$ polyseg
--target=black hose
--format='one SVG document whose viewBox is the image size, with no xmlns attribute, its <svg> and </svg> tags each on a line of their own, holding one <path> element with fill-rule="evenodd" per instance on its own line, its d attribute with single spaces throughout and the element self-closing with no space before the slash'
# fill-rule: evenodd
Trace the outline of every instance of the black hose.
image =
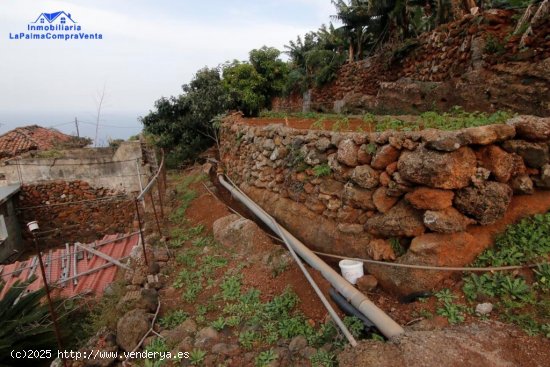
<svg viewBox="0 0 550 367">
<path fill-rule="evenodd" d="M 329 290 L 329 295 L 344 313 L 350 316 L 354 316 L 361 320 L 364 325 L 364 330 L 367 332 L 371 330 L 375 329 L 375 325 L 363 314 L 356 308 L 351 304 L 341 295 L 332 287 Z"/>
</svg>

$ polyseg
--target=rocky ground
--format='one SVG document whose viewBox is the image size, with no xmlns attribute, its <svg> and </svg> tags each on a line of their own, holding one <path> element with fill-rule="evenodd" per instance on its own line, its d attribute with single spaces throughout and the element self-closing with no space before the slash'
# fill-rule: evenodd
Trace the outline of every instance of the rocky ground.
<svg viewBox="0 0 550 367">
<path fill-rule="evenodd" d="M 437 315 L 441 302 L 440 296 L 417 299 L 409 304 L 376 287 L 376 280 L 366 276 L 357 286 L 383 310 L 406 329 L 406 334 L 399 339 L 385 342 L 376 334 L 361 334 L 357 327 L 350 326 L 362 340 L 357 348 L 351 349 L 327 322 L 327 313 L 300 271 L 280 245 L 253 221 L 231 212 L 226 205 L 230 206 L 245 217 L 250 215 L 212 180 L 203 175 L 199 166 L 182 173 L 169 174 L 169 199 L 167 212 L 171 213 L 164 224 L 166 239 L 159 238 L 149 226 L 147 243 L 157 243 L 149 254 L 152 263 L 146 268 L 138 253 L 134 263 L 135 272 L 127 273 L 119 283 L 121 291 L 107 292 L 113 300 L 103 304 L 102 319 L 113 318 L 114 322 L 98 331 L 83 350 L 125 351 L 140 350 L 163 352 L 190 352 L 189 358 L 161 362 L 157 359 L 127 361 L 126 366 L 182 366 L 193 365 L 216 366 L 331 366 L 338 365 L 383 366 L 387 365 L 428 366 L 543 366 L 549 357 L 550 343 L 547 338 L 530 336 L 512 325 L 499 323 L 496 312 L 485 313 L 481 316 L 466 312 L 460 326 L 451 326 L 448 318 Z M 72 366 L 104 366 L 121 365 L 121 361 L 109 358 L 100 360 L 73 361 Z M 452 277 L 443 284 L 455 294 L 459 294 L 462 284 Z M 326 294 L 330 285 L 317 273 L 312 271 L 313 277 Z M 459 296 L 455 303 L 466 307 L 464 296 Z"/>
</svg>

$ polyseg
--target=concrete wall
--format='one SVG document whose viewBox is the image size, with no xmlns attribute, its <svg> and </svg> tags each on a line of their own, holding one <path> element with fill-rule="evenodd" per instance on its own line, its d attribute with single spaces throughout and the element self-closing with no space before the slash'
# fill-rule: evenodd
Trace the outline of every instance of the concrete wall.
<svg viewBox="0 0 550 367">
<path fill-rule="evenodd" d="M 550 204 L 550 192 L 537 192 L 550 188 L 550 119 L 519 115 L 505 124 L 483 126 L 451 131 L 429 129 L 421 131 L 368 133 L 349 133 L 293 129 L 281 124 L 250 126 L 228 117 L 222 128 L 221 159 L 228 175 L 248 194 L 300 239 L 318 251 L 383 260 L 450 266 L 464 266 L 490 245 L 490 241 L 480 242 L 467 232 L 471 227 L 483 228 L 498 222 L 507 214 L 513 197 L 540 195 L 537 201 Z M 408 284 L 407 290 L 414 291 L 419 286 L 429 289 L 439 277 L 432 275 Z M 387 282 L 398 282 L 400 277 L 394 276 Z M 534 212 L 549 209 L 533 206 Z M 529 213 L 530 204 L 521 215 Z M 404 274 L 402 280 L 411 274 Z"/>
<path fill-rule="evenodd" d="M 0 263 L 13 254 L 23 251 L 25 247 L 21 237 L 21 231 L 19 222 L 16 214 L 14 202 L 17 200 L 17 194 L 0 205 L 0 215 L 3 215 L 8 234 L 8 237 L 5 242 L 0 245 Z"/>
<path fill-rule="evenodd" d="M 145 185 L 150 174 L 150 169 L 148 165 L 143 165 L 141 145 L 139 141 L 122 142 L 118 149 L 104 148 L 87 148 L 55 152 L 53 157 L 44 157 L 45 152 L 30 154 L 21 158 L 4 161 L 0 166 L 0 186 L 4 186 L 17 183 L 26 184 L 34 184 L 48 181 L 59 180 L 71 181 L 76 180 L 86 181 L 93 187 L 102 187 L 118 191 L 133 192 L 140 191 L 140 180 Z"/>
</svg>

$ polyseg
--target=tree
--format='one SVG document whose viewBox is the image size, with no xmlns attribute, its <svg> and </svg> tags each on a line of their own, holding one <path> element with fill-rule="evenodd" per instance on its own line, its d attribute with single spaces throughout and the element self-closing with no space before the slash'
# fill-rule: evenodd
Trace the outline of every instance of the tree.
<svg viewBox="0 0 550 367">
<path fill-rule="evenodd" d="M 264 93 L 266 81 L 256 70 L 252 64 L 235 60 L 223 66 L 223 84 L 227 90 L 231 99 L 233 107 L 241 111 L 247 116 L 252 116 L 257 115 L 262 108 L 267 105 L 267 97 Z"/>
<path fill-rule="evenodd" d="M 176 97 L 162 98 L 155 102 L 155 109 L 140 119 L 144 126 L 145 132 L 154 135 L 157 145 L 168 150 L 167 163 L 172 166 L 176 166 L 182 161 L 192 159 L 200 152 L 213 143 L 217 135 L 217 128 L 213 126 L 212 121 L 215 116 L 226 111 L 229 106 L 229 96 L 222 83 L 218 69 L 204 68 L 198 71 L 191 82 L 182 86 L 183 94 Z"/>
<path fill-rule="evenodd" d="M 286 78 L 288 74 L 288 64 L 279 58 L 281 53 L 278 49 L 271 47 L 264 46 L 259 49 L 253 49 L 249 54 L 249 59 L 251 64 L 259 75 L 263 78 L 262 92 L 267 100 L 267 104 L 265 107 L 269 108 L 271 99 L 276 96 L 280 95 L 283 91 Z"/>
</svg>

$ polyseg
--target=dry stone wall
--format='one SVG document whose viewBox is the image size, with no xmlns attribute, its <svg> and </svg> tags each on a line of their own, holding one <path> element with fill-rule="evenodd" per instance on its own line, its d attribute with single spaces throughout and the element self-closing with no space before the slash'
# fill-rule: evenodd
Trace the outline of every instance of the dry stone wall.
<svg viewBox="0 0 550 367">
<path fill-rule="evenodd" d="M 470 111 L 483 111 L 510 110 L 520 113 L 550 116 L 550 14 L 550 3 L 546 0 L 527 20 L 524 27 L 516 25 L 515 17 L 522 15 L 509 10 L 491 9 L 475 16 L 467 15 L 459 20 L 442 25 L 430 32 L 423 33 L 413 42 L 395 47 L 390 46 L 368 59 L 346 64 L 340 69 L 334 81 L 322 87 L 311 89 L 310 109 L 329 112 L 362 113 L 374 111 L 380 113 L 415 113 L 432 110 L 446 111 L 455 106 L 461 106 Z M 274 101 L 273 108 L 285 109 L 291 104 L 298 111 L 302 110 L 302 105 L 296 105 L 299 98 L 292 96 Z"/>
<path fill-rule="evenodd" d="M 42 243 L 45 247 L 53 247 L 73 242 L 80 242 L 85 243 L 100 239 L 106 234 L 127 233 L 133 231 L 134 209 L 134 201 L 122 193 L 106 188 L 92 188 L 88 182 L 78 180 L 74 181 L 64 181 L 59 180 L 46 183 L 22 186 L 19 199 L 18 215 L 22 228 L 26 228 L 26 223 L 35 220 L 39 221 Z M 28 239 L 28 233 L 24 230 L 24 236 Z"/>
<path fill-rule="evenodd" d="M 496 222 L 506 213 L 513 195 L 531 195 L 537 190 L 550 189 L 550 119 L 519 115 L 504 124 L 467 128 L 455 131 L 428 130 L 409 132 L 388 131 L 379 133 L 347 133 L 293 129 L 281 124 L 251 127 L 228 116 L 222 128 L 221 158 L 227 173 L 240 187 L 298 237 L 316 250 L 349 256 L 368 257 L 372 259 L 438 265 L 466 265 L 485 249 L 486 244 L 478 244 L 466 230 L 471 225 L 485 226 Z M 438 276 L 428 277 L 413 284 L 405 280 L 410 274 L 388 276 L 382 267 L 376 274 L 384 284 L 401 292 L 429 288 L 442 279 Z"/>
</svg>

